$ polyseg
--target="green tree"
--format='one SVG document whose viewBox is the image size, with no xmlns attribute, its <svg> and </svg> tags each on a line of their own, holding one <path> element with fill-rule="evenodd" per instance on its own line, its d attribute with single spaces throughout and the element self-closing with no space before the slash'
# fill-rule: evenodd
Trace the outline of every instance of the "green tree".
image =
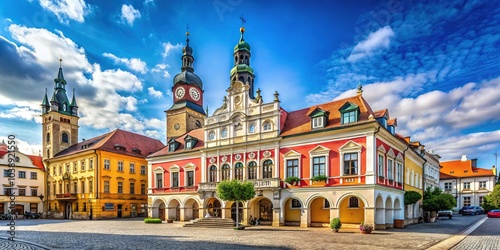
<svg viewBox="0 0 500 250">
<path fill-rule="evenodd" d="M 428 187 L 424 192 L 424 196 L 423 203 L 422 205 L 424 210 L 428 211 L 435 212 L 442 210 L 450 210 L 454 207 L 456 206 L 456 200 L 451 194 L 443 193 L 441 189 L 437 188 L 432 188 Z"/>
<path fill-rule="evenodd" d="M 217 186 L 217 194 L 222 200 L 227 201 L 232 201 L 236 202 L 236 226 L 239 227 L 239 203 L 240 201 L 244 202 L 250 200 L 255 196 L 255 192 L 253 183 L 247 181 L 245 182 L 240 181 L 236 180 L 229 181 L 224 181 L 220 182 Z"/>
<path fill-rule="evenodd" d="M 492 192 L 486 196 L 486 200 L 489 202 L 487 203 L 497 208 L 500 208 L 500 184 L 496 184 Z"/>
<path fill-rule="evenodd" d="M 406 191 L 404 195 L 404 204 L 406 205 L 410 205 L 414 204 L 419 201 L 422 197 L 422 195 L 416 191 Z"/>
</svg>

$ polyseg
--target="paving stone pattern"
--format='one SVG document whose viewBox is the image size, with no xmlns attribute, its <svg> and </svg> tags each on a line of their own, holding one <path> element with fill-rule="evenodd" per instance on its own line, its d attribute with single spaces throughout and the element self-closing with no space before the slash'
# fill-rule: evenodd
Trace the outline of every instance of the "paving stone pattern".
<svg viewBox="0 0 500 250">
<path fill-rule="evenodd" d="M 453 235 L 458 233 L 484 216 L 457 216 L 450 220 L 446 219 L 441 219 L 434 223 L 426 223 L 409 226 L 404 229 L 396 229 L 375 231 L 371 234 L 360 234 L 358 229 L 341 229 L 339 233 L 334 233 L 328 228 L 307 228 L 258 226 L 248 227 L 244 230 L 197 228 L 188 228 L 182 227 L 182 223 L 145 224 L 140 218 L 93 221 L 48 220 L 18 220 L 16 234 L 18 239 L 39 244 L 50 249 L 254 249 L 258 248 L 271 249 L 378 249 L 425 249 Z M 0 225 L 0 238 L 2 233 L 7 231 L 7 227 Z M 8 249 L 30 249 L 21 247 Z"/>
<path fill-rule="evenodd" d="M 500 218 L 489 218 L 475 230 L 470 234 L 463 240 L 451 249 L 456 250 L 469 250 L 473 249 L 490 250 L 496 250 L 500 249 Z"/>
</svg>

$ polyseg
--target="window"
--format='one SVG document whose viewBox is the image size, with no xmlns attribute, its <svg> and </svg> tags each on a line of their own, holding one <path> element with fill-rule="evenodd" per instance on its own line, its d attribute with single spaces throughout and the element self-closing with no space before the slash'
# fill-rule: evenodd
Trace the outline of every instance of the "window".
<svg viewBox="0 0 500 250">
<path fill-rule="evenodd" d="M 91 180 L 89 180 L 89 193 L 92 193 L 93 191 L 93 181 Z"/>
<path fill-rule="evenodd" d="M 178 187 L 179 185 L 179 172 L 173 172 L 172 175 L 172 187 Z"/>
<path fill-rule="evenodd" d="M 9 177 L 10 171 L 11 170 L 5 169 L 4 169 L 3 173 L 4 172 L 3 176 L 5 177 Z"/>
<path fill-rule="evenodd" d="M 322 156 L 318 157 L 313 157 L 313 177 L 315 176 L 322 175 L 326 175 L 325 169 L 326 167 L 326 158 L 325 156 Z"/>
<path fill-rule="evenodd" d="M 82 211 L 85 212 L 87 211 L 87 205 L 85 201 L 83 204 L 83 206 Z"/>
<path fill-rule="evenodd" d="M 31 188 L 31 196 L 38 196 L 37 189 L 38 188 Z"/>
<path fill-rule="evenodd" d="M 104 193 L 109 193 L 110 192 L 109 189 L 109 181 L 104 181 Z"/>
<path fill-rule="evenodd" d="M 388 163 L 387 168 L 388 168 L 387 172 L 388 170 L 388 175 L 387 175 L 389 180 L 393 180 L 393 161 L 392 159 L 388 159 Z"/>
<path fill-rule="evenodd" d="M 30 172 L 30 178 L 33 179 L 37 179 L 37 172 Z"/>
<path fill-rule="evenodd" d="M 146 192 L 145 189 L 146 191 L 145 185 L 146 184 L 141 184 L 141 195 L 145 195 L 146 193 Z"/>
<path fill-rule="evenodd" d="M 358 173 L 358 169 L 357 171 L 358 165 L 358 154 L 356 153 L 348 153 L 344 154 L 344 175 L 357 175 Z"/>
<path fill-rule="evenodd" d="M 210 165 L 209 174 L 209 182 L 216 182 L 217 180 L 217 167 L 213 165 L 211 167 Z"/>
<path fill-rule="evenodd" d="M 313 130 L 315 128 L 320 128 L 324 127 L 324 117 L 322 116 L 318 117 L 316 117 L 312 119 L 312 126 Z"/>
<path fill-rule="evenodd" d="M 267 121 L 263 123 L 263 131 L 270 131 L 272 128 L 271 123 L 268 121 Z"/>
<path fill-rule="evenodd" d="M 298 174 L 298 159 L 290 159 L 286 161 L 287 173 L 287 177 L 296 176 L 294 177 L 299 177 Z"/>
<path fill-rule="evenodd" d="M 466 206 L 470 206 L 471 204 L 471 197 L 464 197 L 463 200 L 463 205 Z"/>
<path fill-rule="evenodd" d="M 146 166 L 142 165 L 141 164 L 141 168 L 140 172 L 141 170 L 141 175 L 145 175 L 146 173 Z"/>
<path fill-rule="evenodd" d="M 119 191 L 116 193 L 122 194 L 123 192 L 123 182 L 118 182 L 118 187 L 117 191 Z"/>
<path fill-rule="evenodd" d="M 19 196 L 26 196 L 26 189 L 24 188 L 19 188 Z"/>
<path fill-rule="evenodd" d="M 291 206 L 293 208 L 300 208 L 301 206 L 301 205 L 300 201 L 296 199 L 292 199 Z"/>
<path fill-rule="evenodd" d="M 228 136 L 228 132 L 227 128 L 223 128 L 221 132 L 221 138 L 226 138 Z"/>
<path fill-rule="evenodd" d="M 130 163 L 129 167 L 130 169 L 130 173 L 135 173 L 135 163 Z"/>
<path fill-rule="evenodd" d="M 222 167 L 222 180 L 229 180 L 230 178 L 230 166 L 228 164 L 224 164 Z"/>
<path fill-rule="evenodd" d="M 118 161 L 118 170 L 119 172 L 123 172 L 123 162 L 122 161 Z"/>
<path fill-rule="evenodd" d="M 486 181 L 480 181 L 479 184 L 479 189 L 486 189 Z"/>
<path fill-rule="evenodd" d="M 4 188 L 4 194 L 8 196 L 10 196 L 14 195 L 13 189 L 11 188 Z"/>
<path fill-rule="evenodd" d="M 187 186 L 191 186 L 190 187 L 194 186 L 194 171 L 187 171 Z"/>
<path fill-rule="evenodd" d="M 447 182 L 445 183 L 444 184 L 444 190 L 447 191 L 452 191 L 452 184 L 451 182 Z"/>
<path fill-rule="evenodd" d="M 19 172 L 18 177 L 21 178 L 26 178 L 26 171 L 19 171 L 18 174 Z"/>
<path fill-rule="evenodd" d="M 463 185 L 463 189 L 466 190 L 470 190 L 470 182 L 464 182 Z"/>
<path fill-rule="evenodd" d="M 73 162 L 73 172 L 76 173 L 77 171 L 77 162 Z"/>
<path fill-rule="evenodd" d="M 92 170 L 93 168 L 93 159 L 89 159 L 89 170 Z"/>
<path fill-rule="evenodd" d="M 85 160 L 82 160 L 81 163 L 81 171 L 85 171 Z"/>
<path fill-rule="evenodd" d="M 38 211 L 38 204 L 36 203 L 30 203 L 30 212 L 35 213 L 39 212 Z"/>
<path fill-rule="evenodd" d="M 485 200 L 484 201 L 484 196 L 479 196 L 479 204 L 480 206 L 484 206 L 484 204 L 483 204 Z"/>
<path fill-rule="evenodd" d="M 77 185 L 78 185 L 76 181 L 74 182 L 73 183 L 73 193 L 76 194 L 77 192 Z"/>
<path fill-rule="evenodd" d="M 354 197 L 350 197 L 349 202 L 349 208 L 358 208 L 359 206 L 359 202 L 358 198 Z"/>
<path fill-rule="evenodd" d="M 85 192 L 85 181 L 81 181 L 81 194 L 84 194 Z"/>
<path fill-rule="evenodd" d="M 62 183 L 59 183 L 59 187 L 58 191 L 60 191 L 57 193 L 61 194 L 64 193 L 62 185 Z"/>
<path fill-rule="evenodd" d="M 110 168 L 110 160 L 106 159 L 104 161 L 104 169 L 109 170 Z"/>
<path fill-rule="evenodd" d="M 255 123 L 251 123 L 249 127 L 249 133 L 255 133 Z"/>
<path fill-rule="evenodd" d="M 130 183 L 130 194 L 135 194 L 135 183 Z"/>
<path fill-rule="evenodd" d="M 253 161 L 248 164 L 248 179 L 257 179 L 257 165 L 255 161 Z"/>
<path fill-rule="evenodd" d="M 55 177 L 56 174 L 57 176 L 56 167 L 53 167 L 52 171 L 53 169 L 52 173 Z"/>
<path fill-rule="evenodd" d="M 215 140 L 215 132 L 214 131 L 210 131 L 208 135 L 210 141 L 211 139 L 211 141 L 214 140 Z"/>
<path fill-rule="evenodd" d="M 323 208 L 330 208 L 330 204 L 328 200 L 326 199 L 324 199 L 324 204 Z"/>
<path fill-rule="evenodd" d="M 379 154 L 378 157 L 378 176 L 380 177 L 384 177 L 384 156 Z"/>
<path fill-rule="evenodd" d="M 65 143 L 69 143 L 69 141 L 68 134 L 65 132 L 63 132 L 61 138 L 62 136 L 62 142 Z"/>
<path fill-rule="evenodd" d="M 403 182 L 402 181 L 402 171 L 403 167 L 402 163 L 398 162 L 395 164 L 397 165 L 396 170 L 397 174 L 396 172 L 396 181 L 399 183 Z"/>
<path fill-rule="evenodd" d="M 354 111 L 344 112 L 342 115 L 342 124 L 346 124 L 353 123 L 357 121 L 357 110 L 352 110 Z"/>
<path fill-rule="evenodd" d="M 235 174 L 234 178 L 238 180 L 243 180 L 243 164 L 240 162 L 239 162 L 235 164 L 235 170 L 234 168 Z"/>
<path fill-rule="evenodd" d="M 163 174 L 161 173 L 156 173 L 156 188 L 162 188 L 163 186 Z"/>
<path fill-rule="evenodd" d="M 46 142 L 50 142 L 50 133 L 47 133 L 46 136 Z"/>
<path fill-rule="evenodd" d="M 273 162 L 270 160 L 265 160 L 263 164 L 263 177 L 261 178 L 272 178 L 272 174 Z"/>
</svg>

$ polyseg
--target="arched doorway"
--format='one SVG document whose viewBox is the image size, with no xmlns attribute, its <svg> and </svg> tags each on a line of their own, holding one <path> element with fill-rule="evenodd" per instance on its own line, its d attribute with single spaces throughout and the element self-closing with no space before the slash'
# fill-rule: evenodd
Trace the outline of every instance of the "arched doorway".
<svg viewBox="0 0 500 250">
<path fill-rule="evenodd" d="M 404 219 L 402 211 L 402 209 L 400 201 L 397 197 L 394 202 L 394 219 L 396 219 L 401 220 L 399 219 Z"/>
<path fill-rule="evenodd" d="M 273 220 L 273 206 L 272 202 L 268 199 L 266 198 L 262 198 L 264 199 L 259 200 L 258 205 L 258 217 L 260 221 L 260 223 L 265 225 L 267 224 L 271 225 Z"/>
<path fill-rule="evenodd" d="M 194 199 L 190 198 L 185 201 L 184 208 L 184 220 L 187 221 L 199 218 L 199 207 L 198 202 Z"/>
<path fill-rule="evenodd" d="M 165 219 L 165 205 L 162 201 L 158 208 L 158 218 L 160 218 L 163 222 Z"/>
<path fill-rule="evenodd" d="M 313 200 L 309 206 L 310 224 L 310 226 L 315 227 L 325 227 L 329 226 L 330 216 L 330 204 L 328 200 L 322 197 L 318 197 Z"/>
<path fill-rule="evenodd" d="M 356 196 L 351 195 L 346 197 L 340 202 L 339 211 L 339 217 L 342 223 L 356 224 L 360 224 L 360 223 L 365 221 L 365 208 L 364 210 L 365 205 L 362 199 Z"/>
<path fill-rule="evenodd" d="M 378 225 L 385 225 L 385 211 L 384 207 L 383 198 L 379 195 L 378 197 L 377 195 L 375 206 L 375 224 Z"/>
<path fill-rule="evenodd" d="M 289 198 L 285 203 L 284 208 L 285 206 L 285 226 L 300 226 L 302 211 L 302 203 L 299 199 L 295 198 Z"/>
<path fill-rule="evenodd" d="M 385 220 L 386 228 L 392 228 L 393 226 L 394 221 L 393 220 L 393 208 L 392 201 L 391 197 L 387 197 L 385 204 Z"/>
<path fill-rule="evenodd" d="M 168 207 L 168 218 L 166 219 L 171 219 L 176 221 L 180 221 L 180 204 L 178 200 L 174 199 L 173 199 L 169 202 Z"/>
<path fill-rule="evenodd" d="M 220 218 L 222 216 L 221 205 L 220 201 L 218 199 L 214 198 L 210 198 L 207 202 L 207 211 L 211 217 L 216 217 Z"/>
<path fill-rule="evenodd" d="M 241 202 L 239 202 L 238 207 L 238 218 L 241 223 L 243 220 L 243 203 Z M 236 213 L 236 202 L 232 202 L 234 203 L 231 206 L 231 219 L 236 222 L 237 218 Z"/>
</svg>

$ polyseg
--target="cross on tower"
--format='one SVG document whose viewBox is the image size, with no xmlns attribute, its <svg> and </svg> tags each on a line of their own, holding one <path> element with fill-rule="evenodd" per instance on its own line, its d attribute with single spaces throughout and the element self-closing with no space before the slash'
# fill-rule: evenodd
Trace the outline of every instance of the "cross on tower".
<svg viewBox="0 0 500 250">
<path fill-rule="evenodd" d="M 245 25 L 243 24 L 247 22 L 246 21 L 243 16 L 242 14 L 240 17 L 242 23 L 242 27 Z"/>
</svg>

